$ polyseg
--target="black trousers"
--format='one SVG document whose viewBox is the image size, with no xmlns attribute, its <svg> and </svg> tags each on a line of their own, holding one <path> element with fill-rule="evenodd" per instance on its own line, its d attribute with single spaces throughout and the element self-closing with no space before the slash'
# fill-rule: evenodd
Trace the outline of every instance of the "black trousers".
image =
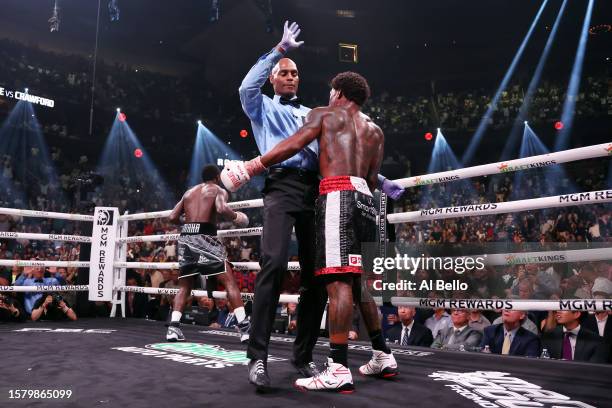
<svg viewBox="0 0 612 408">
<path fill-rule="evenodd" d="M 314 272 L 316 229 L 314 204 L 318 193 L 318 176 L 314 173 L 307 173 L 289 169 L 272 170 L 266 180 L 263 192 L 264 197 L 261 269 L 256 278 L 250 337 L 247 355 L 250 359 L 267 359 L 270 336 L 272 331 L 283 278 L 287 272 L 288 250 L 294 226 L 298 243 L 298 253 L 301 270 L 300 279 L 300 299 L 297 309 L 297 333 L 293 348 L 294 360 L 298 365 L 312 361 L 312 352 L 318 337 L 321 321 L 327 298 L 327 294 L 324 285 L 315 281 Z"/>
</svg>

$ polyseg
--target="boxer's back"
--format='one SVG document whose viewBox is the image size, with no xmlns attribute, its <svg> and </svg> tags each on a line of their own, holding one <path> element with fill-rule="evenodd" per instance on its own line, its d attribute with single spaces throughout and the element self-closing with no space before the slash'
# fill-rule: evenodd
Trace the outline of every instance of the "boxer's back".
<svg viewBox="0 0 612 408">
<path fill-rule="evenodd" d="M 183 198 L 183 208 L 185 215 L 185 222 L 207 222 L 216 223 L 217 214 L 215 202 L 218 194 L 223 194 L 225 191 L 215 184 L 203 183 L 192 188 L 186 192 Z"/>
<path fill-rule="evenodd" d="M 328 113 L 323 121 L 322 131 L 319 140 L 319 161 L 321 176 L 326 177 L 344 175 L 357 176 L 369 181 L 372 177 L 372 172 L 378 171 L 375 165 L 383 151 L 384 137 L 379 127 L 366 115 L 359 111 L 353 113 L 342 107 L 328 107 Z"/>
</svg>

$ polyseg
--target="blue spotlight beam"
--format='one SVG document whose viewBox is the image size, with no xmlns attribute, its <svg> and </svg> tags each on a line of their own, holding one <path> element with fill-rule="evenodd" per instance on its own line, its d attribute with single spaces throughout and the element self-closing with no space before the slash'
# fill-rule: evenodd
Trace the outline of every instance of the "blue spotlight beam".
<svg viewBox="0 0 612 408">
<path fill-rule="evenodd" d="M 209 164 L 217 164 L 218 159 L 226 160 L 224 159 L 236 160 L 240 157 L 229 145 L 221 140 L 211 131 L 198 120 L 198 125 L 190 167 L 189 175 L 187 180 L 189 188 L 201 182 L 201 178 L 200 173 L 203 166 Z"/>
<path fill-rule="evenodd" d="M 523 122 L 527 117 L 532 98 L 539 84 L 544 67 L 546 63 L 562 18 L 564 14 L 567 3 L 568 0 L 563 0 L 563 1 L 548 38 L 533 76 L 530 82 L 518 115 L 514 123 L 509 137 L 506 142 L 500 159 L 504 161 L 509 159 L 516 143 L 520 127 Z"/>
<path fill-rule="evenodd" d="M 515 172 L 514 179 L 514 187 L 511 197 L 512 200 L 517 200 L 531 198 L 534 188 L 537 195 L 546 196 L 564 194 L 578 191 L 575 185 L 569 181 L 566 171 L 562 166 L 557 165 L 553 165 L 538 169 L 536 168 L 523 171 Z M 549 149 L 540 139 L 526 122 L 520 150 L 520 158 L 543 155 L 550 153 Z M 533 184 L 526 191 L 523 184 L 528 181 Z"/>
<path fill-rule="evenodd" d="M 562 121 L 564 125 L 563 129 L 559 133 L 555 145 L 556 150 L 562 150 L 567 148 L 575 114 L 575 105 L 580 86 L 582 71 L 588 36 L 588 31 L 590 24 L 594 4 L 594 0 L 589 0 L 580 36 L 580 39 L 572 70 L 567 93 L 562 112 Z"/>
<path fill-rule="evenodd" d="M 35 203 L 38 196 L 36 185 L 51 184 L 60 185 L 57 171 L 49 153 L 42 129 L 36 117 L 33 105 L 29 102 L 19 101 L 12 110 L 0 129 L 0 156 L 2 160 L 6 157 L 12 170 L 12 175 L 9 179 L 0 181 L 0 186 L 6 190 L 0 194 L 0 198 L 9 191 L 16 198 L 20 199 L 23 205 L 27 205 L 26 199 L 31 199 Z M 55 197 L 48 197 L 58 205 L 67 203 L 66 199 L 60 190 Z M 26 197 L 27 192 L 31 197 Z M 59 206 L 53 209 L 59 210 Z"/>
<path fill-rule="evenodd" d="M 490 119 L 497 107 L 497 104 L 503 92 L 506 88 L 521 58 L 535 28 L 549 0 L 544 0 L 517 52 L 508 70 L 505 75 L 480 123 L 467 149 L 462 158 L 462 162 L 464 166 L 471 162 L 482 137 L 487 128 Z"/>
<path fill-rule="evenodd" d="M 133 209 L 148 208 L 154 210 L 168 208 L 175 203 L 174 195 L 135 134 L 126 121 L 122 122 L 119 119 L 120 112 L 118 111 L 98 163 L 97 172 L 104 176 L 104 184 L 102 190 L 102 196 L 107 201 L 113 202 L 125 196 L 122 188 L 132 192 L 131 200 L 137 208 Z M 134 156 L 135 149 L 139 149 L 144 153 L 139 159 Z"/>
<path fill-rule="evenodd" d="M 456 197 L 460 197 L 465 200 L 475 196 L 475 191 L 470 180 L 458 180 L 443 187 L 445 194 L 442 196 L 436 195 L 432 195 L 433 192 L 442 188 L 441 186 L 432 186 L 425 189 L 420 202 L 422 207 L 430 207 L 434 204 L 437 206 L 448 206 L 458 204 L 457 202 L 453 201 Z M 462 167 L 457 157 L 445 138 L 440 129 L 438 129 L 433 150 L 428 168 L 428 174 L 436 173 L 460 168 Z"/>
</svg>

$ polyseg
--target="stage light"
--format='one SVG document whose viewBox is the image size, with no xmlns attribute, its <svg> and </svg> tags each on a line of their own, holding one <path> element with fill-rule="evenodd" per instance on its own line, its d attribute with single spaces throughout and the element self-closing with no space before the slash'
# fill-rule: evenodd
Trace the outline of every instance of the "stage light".
<svg viewBox="0 0 612 408">
<path fill-rule="evenodd" d="M 118 112 L 122 111 L 121 110 L 121 108 L 117 107 L 116 110 Z"/>
<path fill-rule="evenodd" d="M 201 120 L 197 120 L 197 124 L 200 125 L 202 125 L 202 121 Z"/>
<path fill-rule="evenodd" d="M 109 17 L 111 22 L 118 21 L 119 21 L 120 15 L 120 10 L 118 4 L 118 0 L 110 0 L 108 4 Z"/>
<path fill-rule="evenodd" d="M 506 90 L 520 60 L 536 26 L 549 0 L 544 0 L 532 22 L 528 31 L 518 49 L 512 61 L 501 82 L 488 106 L 487 110 L 481 119 L 476 131 L 471 139 L 467 148 L 462 157 L 462 164 L 466 165 L 470 163 L 474 157 L 477 149 L 496 109 L 498 108 L 498 103 L 502 96 L 502 93 Z"/>
<path fill-rule="evenodd" d="M 244 129 L 243 128 L 240 132 L 240 136 L 243 138 L 246 138 L 248 135 L 248 131 Z"/>
<path fill-rule="evenodd" d="M 568 88 L 563 106 L 561 117 L 561 121 L 563 124 L 563 128 L 555 141 L 555 150 L 558 151 L 567 149 L 569 144 L 569 139 L 574 119 L 576 101 L 579 95 L 582 72 L 588 38 L 588 30 L 592 15 L 594 4 L 594 0 L 589 0 L 585 14 L 579 41 L 570 77 Z"/>
<path fill-rule="evenodd" d="M 544 67 L 546 63 L 556 37 L 557 32 L 565 10 L 568 0 L 563 1 L 549 35 L 539 61 L 527 90 L 523 98 L 523 102 L 519 110 L 519 112 L 514 122 L 509 136 L 507 139 L 500 158 L 502 161 L 509 160 L 514 155 L 514 150 L 517 146 L 520 132 L 520 122 L 526 118 L 532 101 L 533 96 L 537 88 L 541 78 Z"/>
<path fill-rule="evenodd" d="M 222 0 L 212 0 L 211 6 L 209 14 L 209 20 L 210 22 L 214 22 L 219 21 L 220 17 L 220 1 Z"/>
<path fill-rule="evenodd" d="M 528 125 L 528 121 L 524 121 L 524 125 Z"/>
<path fill-rule="evenodd" d="M 52 16 L 48 19 L 49 24 L 50 32 L 55 32 L 59 31 L 60 23 L 60 19 L 59 12 L 60 8 L 58 6 L 58 0 L 55 0 Z"/>
<path fill-rule="evenodd" d="M 25 88 L 25 93 L 28 93 L 29 92 L 29 88 Z"/>
<path fill-rule="evenodd" d="M 117 187 L 124 187 L 128 186 L 134 191 L 139 188 L 141 193 L 155 195 L 158 208 L 169 208 L 176 202 L 176 198 L 148 153 L 127 122 L 121 124 L 118 120 L 114 120 L 96 167 L 96 172 L 104 177 L 106 181 L 100 191 L 100 196 L 103 202 L 113 202 L 116 198 Z M 139 204 L 129 204 L 127 209 L 131 212 L 138 209 L 130 206 Z"/>
<path fill-rule="evenodd" d="M 556 130 L 560 130 L 564 128 L 564 125 L 562 121 L 559 121 L 555 122 L 554 126 Z"/>
<path fill-rule="evenodd" d="M 227 142 L 220 139 L 210 130 L 205 125 L 200 123 L 196 131 L 196 135 L 192 151 L 192 155 L 189 173 L 187 180 L 187 187 L 191 187 L 201 182 L 201 170 L 204 165 L 209 164 L 218 163 L 219 158 L 227 157 L 232 160 L 237 160 L 241 157 L 229 147 Z"/>
<path fill-rule="evenodd" d="M 428 141 L 432 140 L 433 136 L 434 135 L 430 132 L 429 132 L 425 134 L 424 138 Z"/>
</svg>

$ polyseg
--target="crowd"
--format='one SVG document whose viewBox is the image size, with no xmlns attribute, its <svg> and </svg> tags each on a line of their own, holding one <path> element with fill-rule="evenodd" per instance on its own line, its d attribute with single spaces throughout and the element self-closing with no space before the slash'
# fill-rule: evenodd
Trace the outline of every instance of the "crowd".
<svg viewBox="0 0 612 408">
<path fill-rule="evenodd" d="M 176 77 L 120 64 L 110 64 L 103 62 L 97 68 L 95 106 L 106 111 L 118 106 L 128 106 L 132 115 L 155 121 L 166 119 L 173 123 L 192 123 L 197 116 L 217 130 L 233 124 L 243 115 L 237 103 L 218 103 L 228 97 L 214 93 L 213 87 L 202 86 L 202 75 L 196 71 L 190 76 Z M 431 95 L 414 96 L 394 95 L 386 91 L 375 92 L 365 109 L 388 134 L 398 134 L 440 127 L 450 130 L 475 130 L 492 101 L 494 91 L 490 89 L 451 91 L 435 91 L 433 85 Z M 0 41 L 0 78 L 14 78 L 16 83 L 2 85 L 19 90 L 26 87 L 41 90 L 66 104 L 86 107 L 91 101 L 91 61 L 83 56 L 53 53 L 5 39 Z M 612 113 L 612 78 L 604 76 L 586 76 L 576 100 L 576 114 L 580 117 L 609 117 Z M 559 120 L 565 97 L 566 83 L 543 80 L 533 93 L 525 119 L 535 123 Z M 494 129 L 511 125 L 517 116 L 525 98 L 526 84 L 515 83 L 502 92 L 491 120 Z M 75 129 L 67 128 L 65 120 L 49 126 L 47 130 L 71 138 L 84 137 Z M 327 101 L 318 97 L 310 98 L 310 106 L 326 105 Z M 163 98 L 150 98 L 151 93 L 163 95 Z M 70 116 L 70 112 L 63 112 L 64 119 Z M 236 95 L 230 95 L 237 102 Z"/>
<path fill-rule="evenodd" d="M 491 104 L 494 93 L 489 89 L 468 90 L 470 91 L 433 93 L 429 96 L 417 96 L 410 98 L 400 95 L 394 96 L 384 92 L 371 98 L 365 110 L 388 134 L 399 134 L 417 130 L 422 131 L 440 126 L 446 130 L 465 130 L 474 131 Z M 604 77 L 587 77 L 576 100 L 576 114 L 580 117 L 592 118 L 612 115 L 612 79 Z M 565 98 L 565 87 L 560 83 L 545 81 L 536 89 L 529 103 L 529 107 L 524 118 L 532 123 L 550 123 L 560 119 Z M 511 126 L 521 109 L 525 99 L 526 86 L 515 84 L 502 92 L 492 116 L 490 125 L 497 129 Z"/>
</svg>

